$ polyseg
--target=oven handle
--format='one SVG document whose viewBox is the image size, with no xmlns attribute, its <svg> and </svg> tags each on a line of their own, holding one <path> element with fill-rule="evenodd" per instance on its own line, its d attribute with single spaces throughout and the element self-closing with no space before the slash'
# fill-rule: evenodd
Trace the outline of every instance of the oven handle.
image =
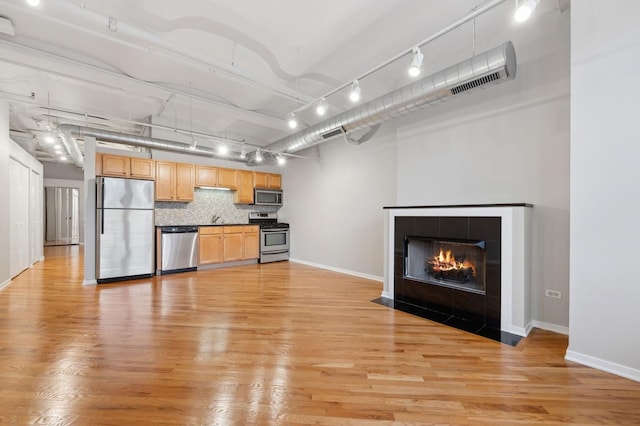
<svg viewBox="0 0 640 426">
<path fill-rule="evenodd" d="M 277 228 L 273 229 L 261 229 L 261 232 L 266 233 L 285 232 L 289 232 L 289 229 L 287 228 Z"/>
</svg>

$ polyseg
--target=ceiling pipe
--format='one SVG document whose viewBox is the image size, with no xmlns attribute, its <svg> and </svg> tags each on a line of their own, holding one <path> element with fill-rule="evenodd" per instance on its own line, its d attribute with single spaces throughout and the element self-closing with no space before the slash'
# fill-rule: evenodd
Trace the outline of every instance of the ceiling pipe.
<svg viewBox="0 0 640 426">
<path fill-rule="evenodd" d="M 78 146 L 74 139 L 78 137 L 93 137 L 100 141 L 168 151 L 191 155 L 197 155 L 241 162 L 246 162 L 246 159 L 241 158 L 240 154 L 235 152 L 230 152 L 225 155 L 218 154 L 216 150 L 206 147 L 199 147 L 172 141 L 141 136 L 125 134 L 106 130 L 68 124 L 63 124 L 58 126 L 59 134 L 64 143 L 69 145 L 68 151 L 70 152 L 75 163 L 79 167 L 83 167 L 83 159 Z"/>
<path fill-rule="evenodd" d="M 514 45 L 509 41 L 500 46 L 477 55 L 413 83 L 381 96 L 369 102 L 311 126 L 304 130 L 267 145 L 263 149 L 278 153 L 289 153 L 298 151 L 350 132 L 374 127 L 385 121 L 399 117 L 430 105 L 434 105 L 453 97 L 458 97 L 480 89 L 514 79 L 516 74 L 516 59 Z M 249 157 L 248 165 L 256 165 L 254 154 Z M 264 158 L 261 164 L 269 164 L 271 158 Z"/>
</svg>

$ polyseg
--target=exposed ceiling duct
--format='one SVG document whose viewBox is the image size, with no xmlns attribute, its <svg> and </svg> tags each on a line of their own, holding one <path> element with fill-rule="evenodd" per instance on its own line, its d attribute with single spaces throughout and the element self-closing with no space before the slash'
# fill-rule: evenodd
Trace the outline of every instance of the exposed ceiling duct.
<svg viewBox="0 0 640 426">
<path fill-rule="evenodd" d="M 225 155 L 219 154 L 216 150 L 205 147 L 199 147 L 173 141 L 126 134 L 99 129 L 67 124 L 63 124 L 58 127 L 60 137 L 68 151 L 71 155 L 74 162 L 78 167 L 83 167 L 83 157 L 77 144 L 73 138 L 76 137 L 93 137 L 97 140 L 101 141 L 128 145 L 153 149 L 176 152 L 184 154 L 197 155 L 236 161 L 245 162 L 246 160 L 241 158 L 239 154 L 231 152 Z"/>
<path fill-rule="evenodd" d="M 452 97 L 458 97 L 476 90 L 514 79 L 516 74 L 516 59 L 514 45 L 509 41 L 502 45 L 477 55 L 456 65 L 447 68 L 404 87 L 395 90 L 378 98 L 309 127 L 304 130 L 263 147 L 267 151 L 288 153 L 295 152 L 328 140 L 336 136 L 362 129 L 367 129 L 386 121 L 444 101 Z M 248 165 L 256 165 L 255 157 L 251 156 Z"/>
</svg>

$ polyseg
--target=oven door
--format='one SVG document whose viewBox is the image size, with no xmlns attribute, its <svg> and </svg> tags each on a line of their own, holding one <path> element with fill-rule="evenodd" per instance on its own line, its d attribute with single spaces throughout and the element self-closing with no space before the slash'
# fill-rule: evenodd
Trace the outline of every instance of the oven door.
<svg viewBox="0 0 640 426">
<path fill-rule="evenodd" d="M 264 229 L 260 230 L 261 238 L 260 250 L 262 253 L 289 251 L 289 229 L 283 228 L 279 228 L 277 229 Z"/>
</svg>

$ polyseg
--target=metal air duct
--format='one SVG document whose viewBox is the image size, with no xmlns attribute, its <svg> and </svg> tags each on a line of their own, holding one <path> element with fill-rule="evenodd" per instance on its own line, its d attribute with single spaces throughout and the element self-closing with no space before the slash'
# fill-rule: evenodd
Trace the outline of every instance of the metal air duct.
<svg viewBox="0 0 640 426">
<path fill-rule="evenodd" d="M 509 41 L 501 45 L 408 85 L 381 96 L 369 102 L 311 126 L 304 130 L 267 145 L 262 149 L 274 152 L 295 152 L 352 131 L 362 129 L 367 129 L 386 121 L 444 101 L 452 97 L 458 97 L 476 90 L 514 79 L 516 74 L 516 59 L 513 44 Z M 256 165 L 253 154 L 248 164 Z"/>
<path fill-rule="evenodd" d="M 231 152 L 226 155 L 219 155 L 216 150 L 205 147 L 194 147 L 182 143 L 166 140 L 126 134 L 99 129 L 67 124 L 63 124 L 58 127 L 60 137 L 70 153 L 74 161 L 78 167 L 83 167 L 83 163 L 82 154 L 72 137 L 93 137 L 100 141 L 109 142 L 147 148 L 176 152 L 184 154 L 197 155 L 211 157 L 242 162 L 246 162 L 246 160 L 241 158 L 240 154 Z"/>
</svg>

